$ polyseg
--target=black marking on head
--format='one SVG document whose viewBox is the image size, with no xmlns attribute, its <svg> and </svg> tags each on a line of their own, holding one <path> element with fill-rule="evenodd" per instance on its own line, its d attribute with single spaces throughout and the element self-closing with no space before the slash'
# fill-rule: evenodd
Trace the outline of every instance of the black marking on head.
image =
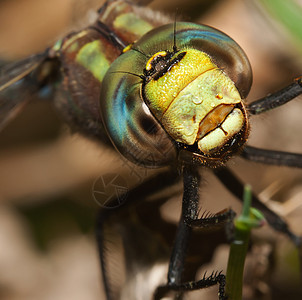
<svg viewBox="0 0 302 300">
<path fill-rule="evenodd" d="M 157 80 L 168 72 L 175 65 L 182 60 L 186 53 L 185 51 L 180 53 L 174 58 L 172 60 L 174 53 L 168 52 L 167 50 L 167 55 L 163 56 L 158 56 L 151 62 L 152 68 L 149 70 L 144 69 L 144 73 L 146 81 L 147 82 L 153 79 L 153 80 Z"/>
</svg>

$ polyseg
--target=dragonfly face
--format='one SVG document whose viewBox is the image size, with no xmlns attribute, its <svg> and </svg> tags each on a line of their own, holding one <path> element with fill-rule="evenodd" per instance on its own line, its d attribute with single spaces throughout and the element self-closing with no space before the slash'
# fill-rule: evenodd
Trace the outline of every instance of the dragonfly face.
<svg viewBox="0 0 302 300">
<path fill-rule="evenodd" d="M 140 148 L 140 141 L 149 137 L 149 150 L 142 146 L 139 150 L 141 157 L 127 157 L 137 163 L 151 163 L 155 166 L 167 163 L 167 159 L 176 160 L 173 155 L 168 154 L 167 150 L 173 148 L 169 140 L 176 144 L 180 151 L 182 159 L 199 161 L 199 165 L 216 166 L 222 164 L 245 143 L 248 133 L 248 126 L 247 115 L 242 99 L 246 98 L 251 84 L 251 69 L 247 58 L 241 48 L 230 38 L 221 32 L 209 27 L 188 23 L 177 23 L 159 27 L 145 35 L 134 44 L 112 64 L 105 77 L 101 95 L 101 110 L 105 126 L 113 142 L 123 155 L 130 148 Z M 162 154 L 149 162 L 146 158 L 149 154 L 152 147 L 157 147 Z M 130 147 L 126 138 L 128 132 L 134 133 Z M 156 128 L 157 124 L 161 124 L 162 129 L 158 128 L 155 132 L 150 129 Z M 131 111 L 138 111 L 137 105 L 141 108 L 138 114 Z M 137 116 L 141 116 L 139 121 L 133 121 Z"/>
</svg>

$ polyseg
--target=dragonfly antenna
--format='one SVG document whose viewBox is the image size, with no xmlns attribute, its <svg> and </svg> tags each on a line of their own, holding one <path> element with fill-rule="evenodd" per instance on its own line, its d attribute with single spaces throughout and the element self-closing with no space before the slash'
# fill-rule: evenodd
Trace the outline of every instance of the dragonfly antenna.
<svg viewBox="0 0 302 300">
<path fill-rule="evenodd" d="M 176 8 L 174 19 L 173 35 L 173 52 L 177 52 L 176 39 L 176 21 L 178 10 L 178 8 Z"/>
<path fill-rule="evenodd" d="M 125 71 L 114 71 L 109 73 L 116 73 L 127 74 L 132 75 L 138 77 L 139 77 L 139 78 L 144 80 L 145 78 L 145 76 L 143 75 L 139 75 L 131 72 Z"/>
</svg>

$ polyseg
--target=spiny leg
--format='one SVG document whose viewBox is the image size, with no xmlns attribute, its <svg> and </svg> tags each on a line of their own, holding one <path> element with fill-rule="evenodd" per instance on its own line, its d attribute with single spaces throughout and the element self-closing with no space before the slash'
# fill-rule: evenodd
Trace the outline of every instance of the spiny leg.
<svg viewBox="0 0 302 300">
<path fill-rule="evenodd" d="M 302 77 L 299 77 L 290 85 L 268 96 L 253 102 L 248 105 L 248 110 L 251 114 L 256 115 L 278 107 L 288 102 L 302 94 Z M 246 159 L 267 164 L 302 168 L 302 156 L 301 154 L 278 151 L 259 149 L 254 147 L 246 146 L 241 155 Z M 282 232 L 289 236 L 297 246 L 299 250 L 300 261 L 302 261 L 302 255 L 301 238 L 292 233 L 289 229 L 287 224 L 276 214 L 273 212 L 262 203 L 259 200 L 254 194 L 253 197 L 254 205 L 263 211 L 270 225 L 277 230 Z M 241 194 L 242 188 L 239 187 L 241 184 L 237 178 L 226 169 L 214 172 L 218 177 L 237 198 L 241 199 Z"/>
<path fill-rule="evenodd" d="M 241 154 L 242 157 L 248 160 L 261 163 L 273 165 L 293 167 L 302 168 L 302 154 L 293 153 L 263 149 L 258 148 L 249 146 L 245 146 Z"/>
<path fill-rule="evenodd" d="M 261 202 L 258 197 L 254 194 L 252 194 L 252 200 L 253 206 L 260 210 L 265 216 L 269 224 L 277 231 L 281 232 L 285 234 L 294 242 L 297 247 L 301 246 L 301 238 L 294 234 L 289 228 L 287 223 L 278 215 Z M 239 199 L 242 199 L 243 191 L 243 184 L 228 168 L 224 167 L 223 168 L 215 169 L 214 173 L 223 184 L 233 195 Z"/>
<path fill-rule="evenodd" d="M 168 276 L 168 284 L 179 284 L 181 281 L 181 276 L 183 272 L 185 258 L 190 237 L 192 230 L 192 228 L 187 224 L 186 219 L 190 218 L 192 219 L 196 219 L 198 215 L 198 209 L 199 195 L 198 190 L 200 179 L 199 173 L 196 169 L 194 170 L 185 166 L 183 172 L 184 187 L 183 198 L 182 210 L 181 217 L 176 235 L 175 243 L 171 255 Z"/>
<path fill-rule="evenodd" d="M 225 299 L 224 291 L 225 277 L 223 274 L 216 272 L 208 276 L 204 276 L 200 281 L 182 282 L 182 277 L 190 238 L 193 228 L 202 228 L 211 226 L 222 226 L 226 223 L 230 223 L 234 216 L 234 212 L 230 210 L 226 210 L 214 215 L 198 219 L 199 207 L 198 209 L 199 197 L 199 191 L 200 176 L 196 167 L 185 165 L 183 172 L 184 187 L 182 207 L 182 212 L 170 260 L 168 275 L 168 281 L 167 285 L 161 286 L 155 291 L 154 299 L 160 299 L 166 295 L 170 291 L 177 291 L 182 292 L 177 296 L 180 300 L 184 291 L 190 291 L 204 288 L 219 284 L 219 299 Z"/>
<path fill-rule="evenodd" d="M 226 300 L 227 298 L 225 294 L 225 275 L 224 275 L 220 272 L 213 272 L 208 276 L 204 275 L 202 279 L 201 280 L 182 283 L 181 283 L 177 285 L 167 285 L 158 287 L 158 288 L 155 293 L 154 299 L 160 299 L 166 295 L 169 291 L 177 291 L 181 292 L 198 290 L 214 286 L 215 285 L 219 284 L 219 288 L 218 292 L 219 298 L 221 300 Z M 180 295 L 180 297 L 176 299 L 182 299 Z"/>
<path fill-rule="evenodd" d="M 295 79 L 295 82 L 288 86 L 278 91 L 260 99 L 253 102 L 248 105 L 247 108 L 250 114 L 256 115 L 278 107 L 290 101 L 295 98 L 301 94 L 302 94 L 302 76 Z"/>
<path fill-rule="evenodd" d="M 246 159 L 257 162 L 274 165 L 294 167 L 302 168 L 302 156 L 301 154 L 270 150 L 265 149 L 261 149 L 249 146 L 246 146 L 243 150 L 241 156 Z M 278 107 L 292 100 L 301 94 L 302 94 L 302 77 L 299 77 L 290 85 L 270 95 L 249 104 L 247 108 L 250 114 L 256 115 Z"/>
<path fill-rule="evenodd" d="M 299 77 L 290 85 L 270 95 L 249 104 L 247 108 L 248 108 L 249 113 L 256 115 L 278 107 L 288 102 L 302 94 L 302 77 Z M 300 154 L 269 150 L 254 148 L 256 147 L 246 146 L 241 155 L 245 158 L 252 161 L 275 165 L 282 165 L 292 167 L 302 167 L 302 155 Z M 287 224 L 276 214 L 267 207 L 253 194 L 253 202 L 255 206 L 262 210 L 271 226 L 277 230 L 287 234 L 297 246 L 301 246 L 301 238 L 293 234 L 289 229 Z M 242 193 L 242 184 L 227 168 L 221 168 L 223 169 L 215 170 L 215 173 L 222 182 L 237 198 L 241 199 Z"/>
</svg>

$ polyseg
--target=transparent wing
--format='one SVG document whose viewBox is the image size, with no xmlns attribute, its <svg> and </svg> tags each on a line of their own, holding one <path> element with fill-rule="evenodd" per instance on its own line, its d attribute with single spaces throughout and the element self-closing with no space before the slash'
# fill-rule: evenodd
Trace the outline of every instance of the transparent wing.
<svg viewBox="0 0 302 300">
<path fill-rule="evenodd" d="M 47 57 L 48 51 L 35 55 L 29 57 L 23 60 L 11 63 L 5 64 L 0 65 L 0 130 L 18 113 L 23 106 L 29 99 L 29 95 L 33 93 L 39 89 L 38 84 L 35 88 L 32 84 L 30 88 L 26 76 L 38 68 Z"/>
<path fill-rule="evenodd" d="M 39 54 L 33 55 L 20 61 L 9 63 L 0 67 L 0 92 L 6 88 L 19 80 L 23 78 L 39 66 L 44 60 L 47 56 L 47 51 L 44 52 Z"/>
</svg>

